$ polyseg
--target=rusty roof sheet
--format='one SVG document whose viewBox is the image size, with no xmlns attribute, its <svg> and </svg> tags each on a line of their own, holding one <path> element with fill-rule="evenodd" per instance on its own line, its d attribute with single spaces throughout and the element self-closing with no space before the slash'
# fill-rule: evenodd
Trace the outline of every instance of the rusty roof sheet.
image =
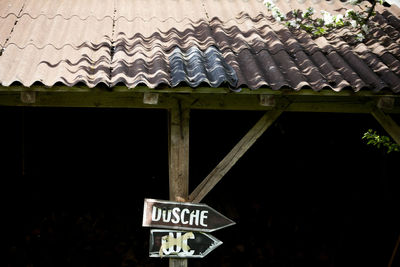
<svg viewBox="0 0 400 267">
<path fill-rule="evenodd" d="M 243 86 L 255 89 L 266 87 L 276 90 L 287 87 L 297 90 L 308 88 L 318 91 L 324 89 L 339 91 L 345 88 L 357 91 L 364 89 L 377 91 L 388 88 L 394 92 L 400 92 L 400 9 L 396 6 L 379 8 L 374 21 L 380 27 L 374 27 L 364 43 L 356 44 L 349 42 L 344 36 L 351 34 L 348 29 L 342 29 L 332 34 L 314 39 L 304 32 L 291 30 L 276 22 L 260 0 L 57 0 L 0 0 L 0 84 L 5 87 L 18 83 L 29 87 L 36 83 L 51 86 L 58 84 L 72 86 L 81 82 L 92 88 L 101 83 L 110 87 L 122 85 L 132 88 L 141 84 L 154 88 L 161 85 L 194 87 L 204 84 L 214 87 L 229 85 L 233 90 Z M 304 0 L 281 0 L 275 2 L 284 13 L 297 8 L 312 6 L 317 10 L 324 10 L 334 13 L 350 7 L 340 1 Z"/>
</svg>

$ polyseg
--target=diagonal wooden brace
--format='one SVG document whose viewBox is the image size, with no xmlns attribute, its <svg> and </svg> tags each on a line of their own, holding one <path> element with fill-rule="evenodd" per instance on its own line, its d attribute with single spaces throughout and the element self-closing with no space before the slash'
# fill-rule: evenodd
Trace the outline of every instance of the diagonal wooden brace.
<svg viewBox="0 0 400 267">
<path fill-rule="evenodd" d="M 235 146 L 225 157 L 214 169 L 197 187 L 194 191 L 190 194 L 189 199 L 190 202 L 199 203 L 207 194 L 223 177 L 245 153 L 256 141 L 272 124 L 279 116 L 282 112 L 282 110 L 273 110 L 271 111 L 267 111 L 263 116 L 253 127 Z"/>
<path fill-rule="evenodd" d="M 371 113 L 375 118 L 381 125 L 385 130 L 393 139 L 396 143 L 400 145 L 400 128 L 397 124 L 390 116 L 386 114 L 380 109 L 376 107 L 374 108 L 373 108 Z"/>
</svg>

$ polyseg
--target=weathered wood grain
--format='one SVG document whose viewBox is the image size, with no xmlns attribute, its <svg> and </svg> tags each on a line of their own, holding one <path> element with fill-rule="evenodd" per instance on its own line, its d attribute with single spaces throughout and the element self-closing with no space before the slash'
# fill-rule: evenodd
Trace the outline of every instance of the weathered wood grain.
<svg viewBox="0 0 400 267">
<path fill-rule="evenodd" d="M 189 185 L 189 131 L 190 109 L 184 106 L 178 101 L 173 107 L 169 109 L 168 117 L 169 131 L 169 190 L 170 200 L 175 201 L 184 201 L 188 199 Z M 187 259 L 169 259 L 169 267 L 187 267 Z"/>
<path fill-rule="evenodd" d="M 274 96 L 275 102 L 275 107 L 260 105 L 259 95 L 253 94 L 236 94 L 236 93 L 224 94 L 159 94 L 157 103 L 150 105 L 143 102 L 144 93 L 130 92 L 109 92 L 105 91 L 89 92 L 36 92 L 35 103 L 25 103 L 21 101 L 21 96 L 20 92 L 0 92 L 0 106 L 26 106 L 49 107 L 72 107 L 139 108 L 168 109 L 175 105 L 176 101 L 180 100 L 182 104 L 187 106 L 191 109 L 222 110 L 271 110 L 275 108 L 281 109 L 292 112 L 325 112 L 348 113 L 370 113 L 374 98 L 370 97 L 361 97 L 347 96 L 343 97 L 325 96 Z M 393 108 L 389 110 L 385 110 L 386 113 L 400 113 L 400 100 L 396 98 Z"/>
</svg>

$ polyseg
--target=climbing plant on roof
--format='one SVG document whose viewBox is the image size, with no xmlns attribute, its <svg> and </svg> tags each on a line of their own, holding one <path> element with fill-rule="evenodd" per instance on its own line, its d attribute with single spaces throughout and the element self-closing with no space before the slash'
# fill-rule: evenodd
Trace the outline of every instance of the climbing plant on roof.
<svg viewBox="0 0 400 267">
<path fill-rule="evenodd" d="M 362 42 L 370 32 L 371 26 L 371 20 L 376 14 L 375 9 L 377 5 L 383 5 L 384 0 L 370 0 L 368 4 L 363 0 L 348 0 L 348 3 L 359 8 L 358 10 L 348 9 L 342 14 L 333 15 L 325 10 L 319 10 L 321 16 L 317 16 L 314 7 L 309 7 L 304 10 L 297 9 L 292 11 L 287 14 L 282 13 L 280 9 L 276 6 L 272 0 L 265 0 L 264 3 L 276 21 L 280 22 L 290 29 L 297 29 L 304 30 L 315 38 L 329 34 L 331 31 L 346 27 L 355 33 L 352 36 L 356 42 Z M 400 152 L 400 146 L 387 136 L 378 134 L 375 130 L 370 129 L 363 135 L 362 139 L 366 140 L 368 145 L 373 145 L 378 148 L 386 148 L 387 153 L 394 152 Z"/>
<path fill-rule="evenodd" d="M 373 0 L 368 4 L 363 0 L 349 0 L 348 3 L 359 8 L 357 9 L 359 10 L 347 9 L 345 13 L 334 15 L 324 10 L 319 11 L 321 16 L 317 16 L 316 12 L 312 6 L 303 11 L 299 9 L 293 10 L 287 14 L 283 14 L 280 10 L 274 3 L 272 0 L 265 0 L 264 3 L 275 19 L 288 27 L 292 29 L 301 29 L 309 33 L 314 37 L 318 37 L 327 34 L 333 30 L 345 27 L 347 27 L 356 33 L 354 35 L 355 41 L 362 42 L 370 32 L 371 18 L 376 15 L 375 9 L 378 4 L 382 5 L 384 0 Z"/>
</svg>

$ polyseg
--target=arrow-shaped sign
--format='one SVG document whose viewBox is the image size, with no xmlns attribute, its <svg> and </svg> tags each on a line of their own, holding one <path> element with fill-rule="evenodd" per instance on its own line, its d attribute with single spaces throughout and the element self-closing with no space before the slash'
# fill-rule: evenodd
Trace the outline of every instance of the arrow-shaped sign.
<svg viewBox="0 0 400 267">
<path fill-rule="evenodd" d="M 149 257 L 162 257 L 185 258 L 203 258 L 209 253 L 223 243 L 209 234 L 197 232 L 190 232 L 170 230 L 164 230 L 152 229 L 150 235 L 150 240 Z"/>
<path fill-rule="evenodd" d="M 206 232 L 210 232 L 235 224 L 235 223 L 212 208 L 204 204 L 178 202 L 150 199 L 145 199 L 144 203 L 143 220 L 142 226 L 184 230 Z"/>
</svg>

